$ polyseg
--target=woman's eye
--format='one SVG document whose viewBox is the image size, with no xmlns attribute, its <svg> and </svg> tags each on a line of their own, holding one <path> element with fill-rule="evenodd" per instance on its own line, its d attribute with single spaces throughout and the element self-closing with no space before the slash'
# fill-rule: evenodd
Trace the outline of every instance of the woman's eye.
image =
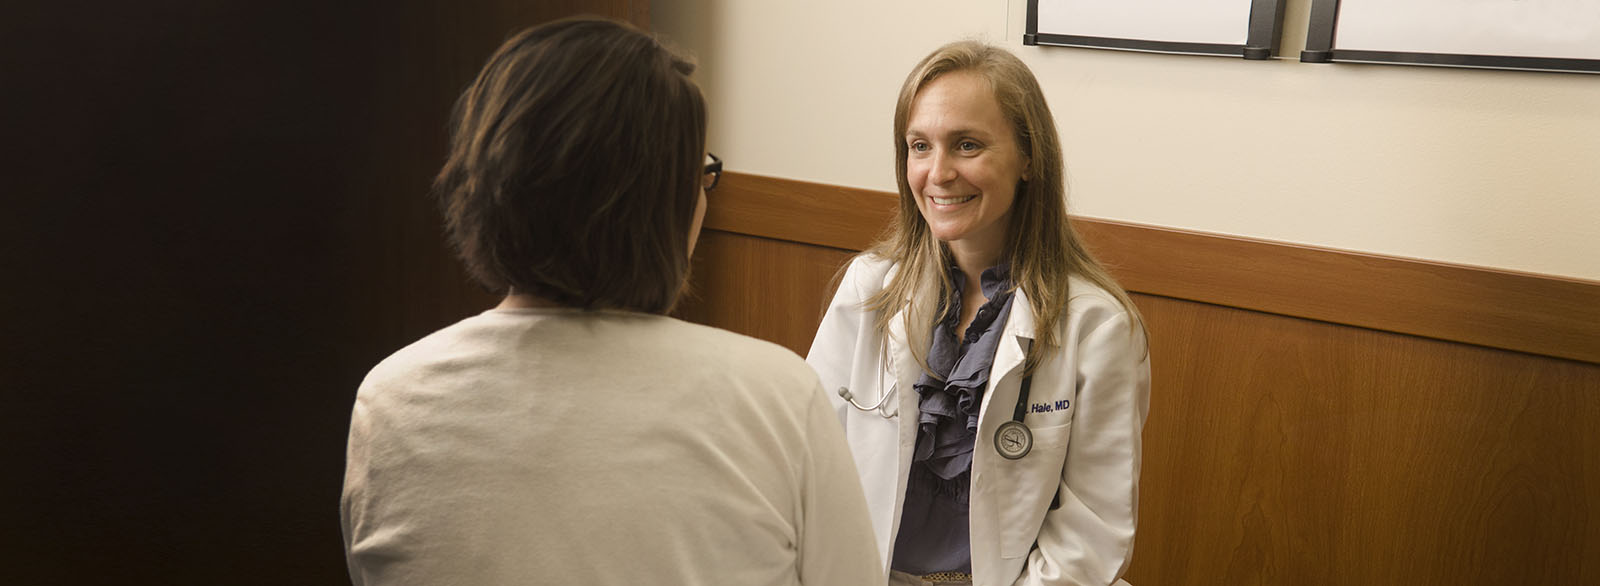
<svg viewBox="0 0 1600 586">
<path fill-rule="evenodd" d="M 969 152 L 978 150 L 980 146 L 976 142 L 970 141 L 963 141 L 958 144 L 959 149 L 964 152 Z"/>
<path fill-rule="evenodd" d="M 927 143 L 918 141 L 910 143 L 910 149 L 914 152 L 925 152 L 929 149 Z"/>
</svg>

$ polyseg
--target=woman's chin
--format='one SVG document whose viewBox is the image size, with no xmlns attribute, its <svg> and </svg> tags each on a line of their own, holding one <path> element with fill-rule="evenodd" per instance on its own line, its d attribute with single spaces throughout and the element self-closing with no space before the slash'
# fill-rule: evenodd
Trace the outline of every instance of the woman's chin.
<svg viewBox="0 0 1600 586">
<path fill-rule="evenodd" d="M 937 240 L 947 243 L 960 240 L 966 236 L 968 232 L 965 226 L 953 224 L 930 224 L 930 232 Z"/>
</svg>

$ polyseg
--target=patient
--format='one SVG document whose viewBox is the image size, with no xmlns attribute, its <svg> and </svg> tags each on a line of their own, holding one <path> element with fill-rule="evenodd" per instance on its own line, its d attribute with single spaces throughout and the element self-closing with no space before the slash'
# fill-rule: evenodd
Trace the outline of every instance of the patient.
<svg viewBox="0 0 1600 586">
<path fill-rule="evenodd" d="M 705 191 L 714 187 L 721 168 L 706 166 L 706 109 L 687 63 L 632 27 L 604 20 L 567 20 L 523 31 L 499 48 L 458 103 L 449 157 L 436 182 L 451 239 L 474 278 L 505 295 L 501 305 L 423 338 L 376 365 L 358 390 L 353 412 L 341 509 L 348 566 L 355 585 L 443 584 L 724 585 L 882 584 L 882 571 L 852 458 L 815 374 L 799 357 L 775 345 L 666 317 L 681 292 L 706 206 Z"/>
</svg>

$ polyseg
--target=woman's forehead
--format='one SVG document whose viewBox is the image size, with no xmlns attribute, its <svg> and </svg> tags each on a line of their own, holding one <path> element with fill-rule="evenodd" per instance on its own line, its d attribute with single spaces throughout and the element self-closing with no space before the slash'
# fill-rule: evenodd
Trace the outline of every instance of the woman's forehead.
<svg viewBox="0 0 1600 586">
<path fill-rule="evenodd" d="M 991 133 L 1006 129 L 1007 121 L 987 80 L 978 73 L 965 71 L 946 74 L 931 80 L 921 88 L 913 99 L 908 113 L 907 134 L 940 135 L 979 132 Z"/>
</svg>

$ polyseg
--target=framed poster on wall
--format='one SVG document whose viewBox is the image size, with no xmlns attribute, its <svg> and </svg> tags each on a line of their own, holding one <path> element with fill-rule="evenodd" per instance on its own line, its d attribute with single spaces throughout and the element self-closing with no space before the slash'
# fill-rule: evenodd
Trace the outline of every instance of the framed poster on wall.
<svg viewBox="0 0 1600 586">
<path fill-rule="evenodd" d="M 1600 73 L 1600 0 L 1313 0 L 1303 62 L 1351 62 Z"/>
<path fill-rule="evenodd" d="M 1280 36 L 1284 0 L 1029 0 L 1023 44 L 1111 49 L 1168 53 L 1243 57 L 1247 59 L 1268 59 L 1276 55 Z"/>
</svg>

